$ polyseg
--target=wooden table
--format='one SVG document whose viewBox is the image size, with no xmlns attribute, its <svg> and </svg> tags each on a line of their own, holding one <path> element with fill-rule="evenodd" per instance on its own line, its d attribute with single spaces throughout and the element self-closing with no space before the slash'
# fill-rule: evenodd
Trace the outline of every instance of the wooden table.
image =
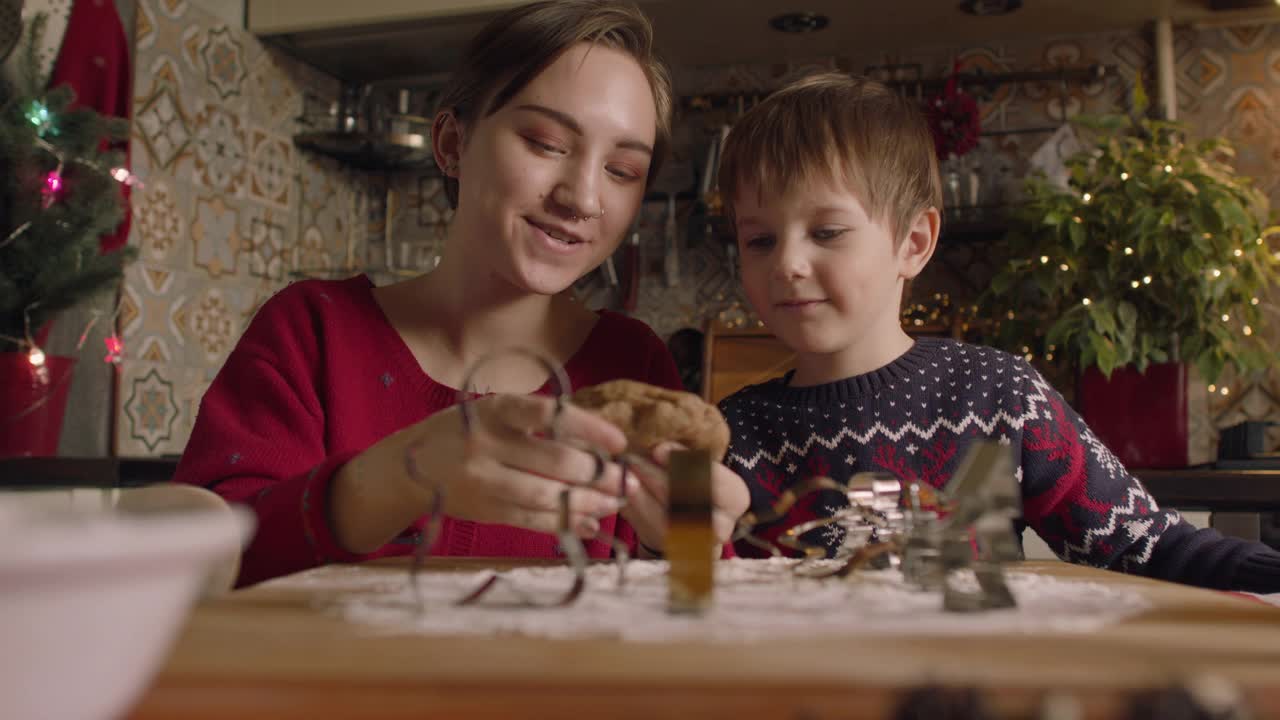
<svg viewBox="0 0 1280 720">
<path fill-rule="evenodd" d="M 999 717 L 1030 717 L 1048 689 L 1076 693 L 1090 718 L 1125 718 L 1134 689 L 1164 687 L 1176 680 L 1212 672 L 1242 687 L 1258 717 L 1280 716 L 1280 609 L 1250 599 L 1053 562 L 1027 562 L 1021 568 L 1055 576 L 1131 585 L 1151 600 L 1154 610 L 1100 633 L 1046 638 L 1009 636 L 786 640 L 758 646 L 699 642 L 626 644 L 618 641 L 477 637 L 380 636 L 315 609 L 315 591 L 266 584 L 197 606 L 160 675 L 130 717 L 134 720 L 226 718 L 303 719 L 343 717 L 404 718 L 616 717 L 621 718 L 884 718 L 908 689 L 929 680 L 980 687 Z M 468 560 L 437 562 L 434 570 L 477 569 L 501 563 Z M 378 571 L 404 573 L 402 561 L 376 564 Z"/>
</svg>

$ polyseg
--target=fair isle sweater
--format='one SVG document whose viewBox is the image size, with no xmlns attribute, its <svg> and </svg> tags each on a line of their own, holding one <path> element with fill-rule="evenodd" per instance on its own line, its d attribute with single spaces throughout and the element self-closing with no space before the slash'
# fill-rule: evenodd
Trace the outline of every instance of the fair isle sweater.
<svg viewBox="0 0 1280 720">
<path fill-rule="evenodd" d="M 1026 361 L 998 350 L 937 338 L 918 338 L 912 348 L 890 364 L 869 373 L 818 386 L 790 387 L 790 375 L 743 389 L 720 403 L 733 435 L 726 464 L 749 484 L 753 512 L 765 512 L 785 489 L 812 475 L 826 475 L 843 484 L 857 471 L 887 471 L 902 481 L 916 480 L 938 489 L 951 477 L 970 442 L 987 437 L 1011 446 L 1023 500 L 1023 514 L 1015 530 L 1031 526 L 1063 560 L 1211 588 L 1266 592 L 1280 592 L 1280 555 L 1266 546 L 1191 527 L 1175 510 L 1162 510 L 1141 483 L 1106 448 L 1058 393 Z M 804 498 L 782 519 L 761 529 L 757 535 L 770 540 L 795 523 L 829 515 L 847 502 L 841 494 L 828 491 Z M 831 552 L 841 541 L 841 532 L 830 527 L 805 538 L 826 544 Z M 760 556 L 759 550 L 741 543 L 737 549 L 744 556 Z"/>
</svg>

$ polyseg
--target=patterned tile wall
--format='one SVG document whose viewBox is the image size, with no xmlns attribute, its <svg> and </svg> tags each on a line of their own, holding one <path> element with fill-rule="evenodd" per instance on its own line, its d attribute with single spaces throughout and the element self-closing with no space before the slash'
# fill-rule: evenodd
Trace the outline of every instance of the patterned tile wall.
<svg viewBox="0 0 1280 720">
<path fill-rule="evenodd" d="M 257 305 L 300 268 L 376 267 L 378 282 L 433 267 L 450 214 L 434 173 L 401 173 L 388 178 L 351 173 L 298 151 L 288 142 L 304 91 L 331 98 L 337 91 L 334 81 L 262 48 L 255 40 L 176 0 L 140 0 L 135 125 L 137 172 L 147 180 L 132 239 L 144 252 L 128 276 L 123 324 L 132 354 L 122 376 L 117 446 L 122 455 L 180 452 L 201 393 Z M 1049 137 L 1064 116 L 1116 109 L 1139 73 L 1151 79 L 1154 50 L 1144 34 L 1120 33 L 960 48 L 935 48 L 886 56 L 825 58 L 813 61 L 674 69 L 680 94 L 731 93 L 748 99 L 815 70 L 863 71 L 870 66 L 920 64 L 926 78 L 944 75 L 953 65 L 992 72 L 1042 70 L 1102 63 L 1116 66 L 1119 79 L 1086 85 L 1030 84 L 1001 86 L 980 104 L 986 137 L 968 160 L 981 181 L 976 203 L 993 206 L 1014 199 L 1031 156 Z M 1177 32 L 1175 42 L 1179 115 L 1203 132 L 1225 134 L 1238 144 L 1241 170 L 1255 177 L 1280 209 L 1280 126 L 1273 111 L 1280 97 L 1280 27 L 1258 26 Z M 706 230 L 692 202 L 677 203 L 679 281 L 669 288 L 663 278 L 665 197 L 656 192 L 639 217 L 643 267 L 637 314 L 665 337 L 683 327 L 701 328 L 710 317 L 750 322 L 725 242 Z M 1208 395 L 1200 382 L 1192 399 L 1193 450 L 1198 459 L 1211 458 L 1218 428 L 1246 418 L 1280 419 L 1280 369 L 1256 377 L 1227 379 L 1228 395 Z M 735 114 L 730 110 L 687 110 L 677 123 L 673 157 L 657 190 L 691 190 L 698 181 L 711 137 Z M 926 299 L 942 291 L 959 300 L 972 295 L 987 272 L 985 243 L 945 241 L 913 296 Z M 618 306 L 618 293 L 599 271 L 584 278 L 575 289 L 596 306 Z M 1267 323 L 1268 338 L 1280 335 L 1280 324 Z M 965 219 L 963 210 L 951 209 L 951 218 Z"/>
<path fill-rule="evenodd" d="M 203 393 L 259 304 L 289 281 L 296 269 L 324 270 L 344 265 L 355 244 L 363 246 L 365 178 L 328 161 L 303 154 L 292 145 L 305 93 L 336 98 L 338 82 L 261 45 L 246 32 L 183 0 L 139 0 L 137 6 L 133 154 L 134 172 L 144 180 L 144 191 L 136 193 L 130 242 L 140 248 L 140 258 L 126 273 L 119 324 L 128 352 L 120 371 L 116 419 L 116 452 L 124 456 L 181 453 Z"/>
</svg>

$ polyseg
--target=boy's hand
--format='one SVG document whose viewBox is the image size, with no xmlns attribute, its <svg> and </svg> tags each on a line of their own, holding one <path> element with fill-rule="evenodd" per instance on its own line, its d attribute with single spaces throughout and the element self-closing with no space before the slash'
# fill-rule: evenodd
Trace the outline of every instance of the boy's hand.
<svg viewBox="0 0 1280 720">
<path fill-rule="evenodd" d="M 667 476 L 654 470 L 667 468 L 672 451 L 684 448 L 680 443 L 666 442 L 654 448 L 652 455 L 656 468 L 640 463 L 631 466 L 628 481 L 628 504 L 620 513 L 634 528 L 640 543 L 649 548 L 660 551 L 664 549 L 667 522 L 668 493 Z M 723 543 L 729 539 L 738 520 L 749 507 L 750 497 L 746 484 L 739 476 L 721 463 L 713 463 L 712 468 L 711 486 L 712 498 L 712 526 L 718 542 Z"/>
</svg>

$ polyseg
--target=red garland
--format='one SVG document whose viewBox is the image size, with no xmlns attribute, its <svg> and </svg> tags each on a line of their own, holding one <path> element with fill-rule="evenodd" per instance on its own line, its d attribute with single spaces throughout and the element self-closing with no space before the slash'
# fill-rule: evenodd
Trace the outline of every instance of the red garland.
<svg viewBox="0 0 1280 720">
<path fill-rule="evenodd" d="M 980 123 L 980 112 L 976 101 L 957 87 L 956 73 L 958 69 L 958 63 L 956 69 L 948 80 L 943 92 L 929 99 L 925 110 L 934 140 L 937 156 L 944 161 L 952 156 L 961 157 L 977 146 L 981 130 Z"/>
</svg>

